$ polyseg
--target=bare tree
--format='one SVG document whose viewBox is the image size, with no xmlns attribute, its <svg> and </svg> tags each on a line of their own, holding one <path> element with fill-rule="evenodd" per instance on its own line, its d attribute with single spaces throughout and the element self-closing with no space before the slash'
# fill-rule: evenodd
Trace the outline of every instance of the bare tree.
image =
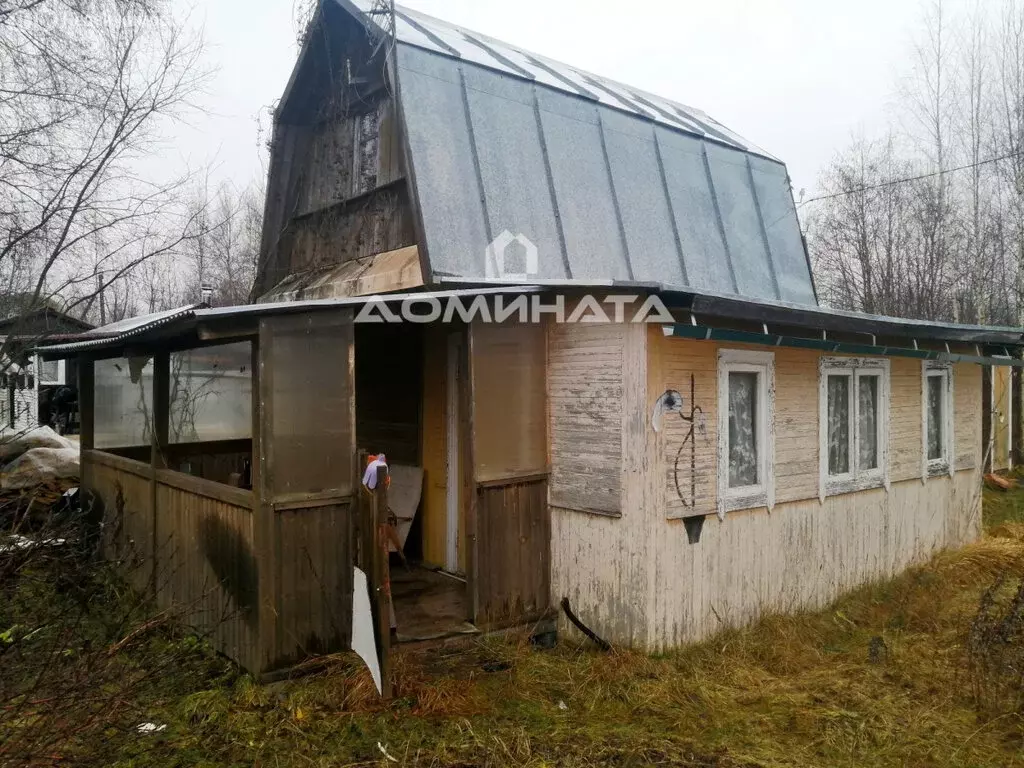
<svg viewBox="0 0 1024 768">
<path fill-rule="evenodd" d="M 220 306 L 244 304 L 250 300 L 257 270 L 262 223 L 262 189 L 253 185 L 238 192 L 228 183 L 219 187 L 211 199 L 207 186 L 197 189 L 191 200 L 193 229 L 183 251 L 190 268 L 185 295 L 188 301 L 207 300 L 211 303 Z"/>
<path fill-rule="evenodd" d="M 1000 8 L 986 1 L 954 18 L 942 0 L 932 0 L 925 8 L 911 73 L 901 84 L 900 108 L 889 136 L 881 141 L 861 140 L 839 155 L 822 176 L 822 199 L 807 217 L 809 245 L 824 299 L 839 306 L 924 318 L 1018 325 L 1024 300 L 1024 2 L 1007 0 Z"/>
<path fill-rule="evenodd" d="M 200 65 L 202 41 L 162 0 L 1 0 L 0 5 L 0 294 L 27 293 L 31 305 L 54 296 L 63 296 L 70 311 L 98 309 L 106 317 L 111 300 L 116 314 L 125 307 L 124 297 L 109 295 L 109 288 L 148 259 L 173 252 L 188 238 L 189 212 L 181 205 L 180 194 L 188 178 L 164 178 L 147 164 L 167 127 L 189 109 L 206 76 Z"/>
</svg>

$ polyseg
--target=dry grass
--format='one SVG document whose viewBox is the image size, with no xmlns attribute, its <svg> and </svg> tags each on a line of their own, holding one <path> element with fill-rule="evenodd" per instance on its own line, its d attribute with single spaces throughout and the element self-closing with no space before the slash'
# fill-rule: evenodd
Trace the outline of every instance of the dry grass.
<svg viewBox="0 0 1024 768">
<path fill-rule="evenodd" d="M 790 616 L 767 616 L 751 628 L 727 631 L 705 643 L 657 658 L 622 650 L 600 653 L 566 636 L 555 650 L 539 650 L 520 637 L 485 639 L 460 650 L 441 648 L 396 653 L 397 699 L 385 705 L 377 698 L 367 673 L 348 654 L 330 658 L 316 675 L 263 687 L 242 676 L 230 687 L 215 687 L 153 701 L 151 719 L 169 728 L 109 757 L 122 765 L 407 766 L 720 766 L 1024 766 L 1024 723 L 1015 712 L 984 713 L 976 704 L 966 644 L 984 592 L 1001 577 L 1011 597 L 1024 573 L 1024 491 L 985 496 L 990 535 L 959 552 L 947 552 L 895 579 L 854 591 L 823 611 Z"/>
</svg>

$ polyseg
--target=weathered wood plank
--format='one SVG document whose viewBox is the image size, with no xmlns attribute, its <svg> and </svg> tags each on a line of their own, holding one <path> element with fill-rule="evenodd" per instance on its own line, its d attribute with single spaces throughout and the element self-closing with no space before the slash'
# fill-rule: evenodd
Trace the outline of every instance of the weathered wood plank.
<svg viewBox="0 0 1024 768">
<path fill-rule="evenodd" d="M 547 480 L 541 479 L 498 486 L 478 487 L 477 494 L 478 605 L 476 616 L 477 625 L 484 627 L 537 617 L 544 613 L 550 605 L 550 520 L 547 504 Z"/>
</svg>

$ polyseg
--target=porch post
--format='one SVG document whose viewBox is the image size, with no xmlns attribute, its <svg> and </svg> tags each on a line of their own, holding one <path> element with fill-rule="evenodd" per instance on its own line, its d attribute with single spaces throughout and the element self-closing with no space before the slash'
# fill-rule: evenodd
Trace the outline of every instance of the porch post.
<svg viewBox="0 0 1024 768">
<path fill-rule="evenodd" d="M 268 353 L 271 347 L 271 332 L 267 321 L 261 321 L 259 335 L 253 346 L 253 450 L 252 464 L 254 501 L 253 508 L 253 531 L 254 553 L 257 562 L 258 586 L 257 619 L 259 656 L 251 669 L 261 675 L 273 665 L 277 651 L 277 553 L 269 449 L 273 411 L 273 365 Z"/>
<path fill-rule="evenodd" d="M 376 633 L 377 648 L 381 674 L 382 696 L 385 700 L 392 699 L 393 685 L 391 670 L 390 642 L 392 603 L 389 569 L 389 538 L 387 532 L 390 509 L 388 501 L 388 468 L 379 466 L 376 471 L 377 476 L 375 489 L 370 493 L 370 524 L 374 534 L 374 544 L 371 558 L 372 568 L 372 578 L 371 585 Z"/>
<path fill-rule="evenodd" d="M 169 379 L 170 373 L 169 352 L 163 351 L 154 355 L 153 362 L 154 369 L 152 410 L 151 453 L 150 505 L 151 559 L 150 587 L 156 596 L 160 564 L 158 492 L 157 471 L 167 467 L 167 449 L 169 438 L 169 404 L 170 388 Z"/>
<path fill-rule="evenodd" d="M 94 387 L 95 365 L 93 359 L 79 358 L 78 365 L 78 393 L 80 432 L 80 447 L 82 451 L 90 450 L 95 447 Z"/>
<path fill-rule="evenodd" d="M 169 440 L 169 429 L 170 365 L 168 352 L 159 352 L 154 357 L 153 402 L 152 449 L 151 458 L 153 470 L 167 468 L 167 448 Z"/>
</svg>

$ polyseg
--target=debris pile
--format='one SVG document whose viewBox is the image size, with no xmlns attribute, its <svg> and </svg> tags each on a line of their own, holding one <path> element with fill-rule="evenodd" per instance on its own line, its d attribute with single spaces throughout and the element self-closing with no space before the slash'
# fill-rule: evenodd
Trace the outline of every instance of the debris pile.
<svg viewBox="0 0 1024 768">
<path fill-rule="evenodd" d="M 58 480 L 74 480 L 80 475 L 80 453 L 78 444 L 47 427 L 40 427 L 0 439 L 0 460 L 3 464 L 0 474 L 0 488 L 4 491 L 30 489 Z"/>
</svg>

